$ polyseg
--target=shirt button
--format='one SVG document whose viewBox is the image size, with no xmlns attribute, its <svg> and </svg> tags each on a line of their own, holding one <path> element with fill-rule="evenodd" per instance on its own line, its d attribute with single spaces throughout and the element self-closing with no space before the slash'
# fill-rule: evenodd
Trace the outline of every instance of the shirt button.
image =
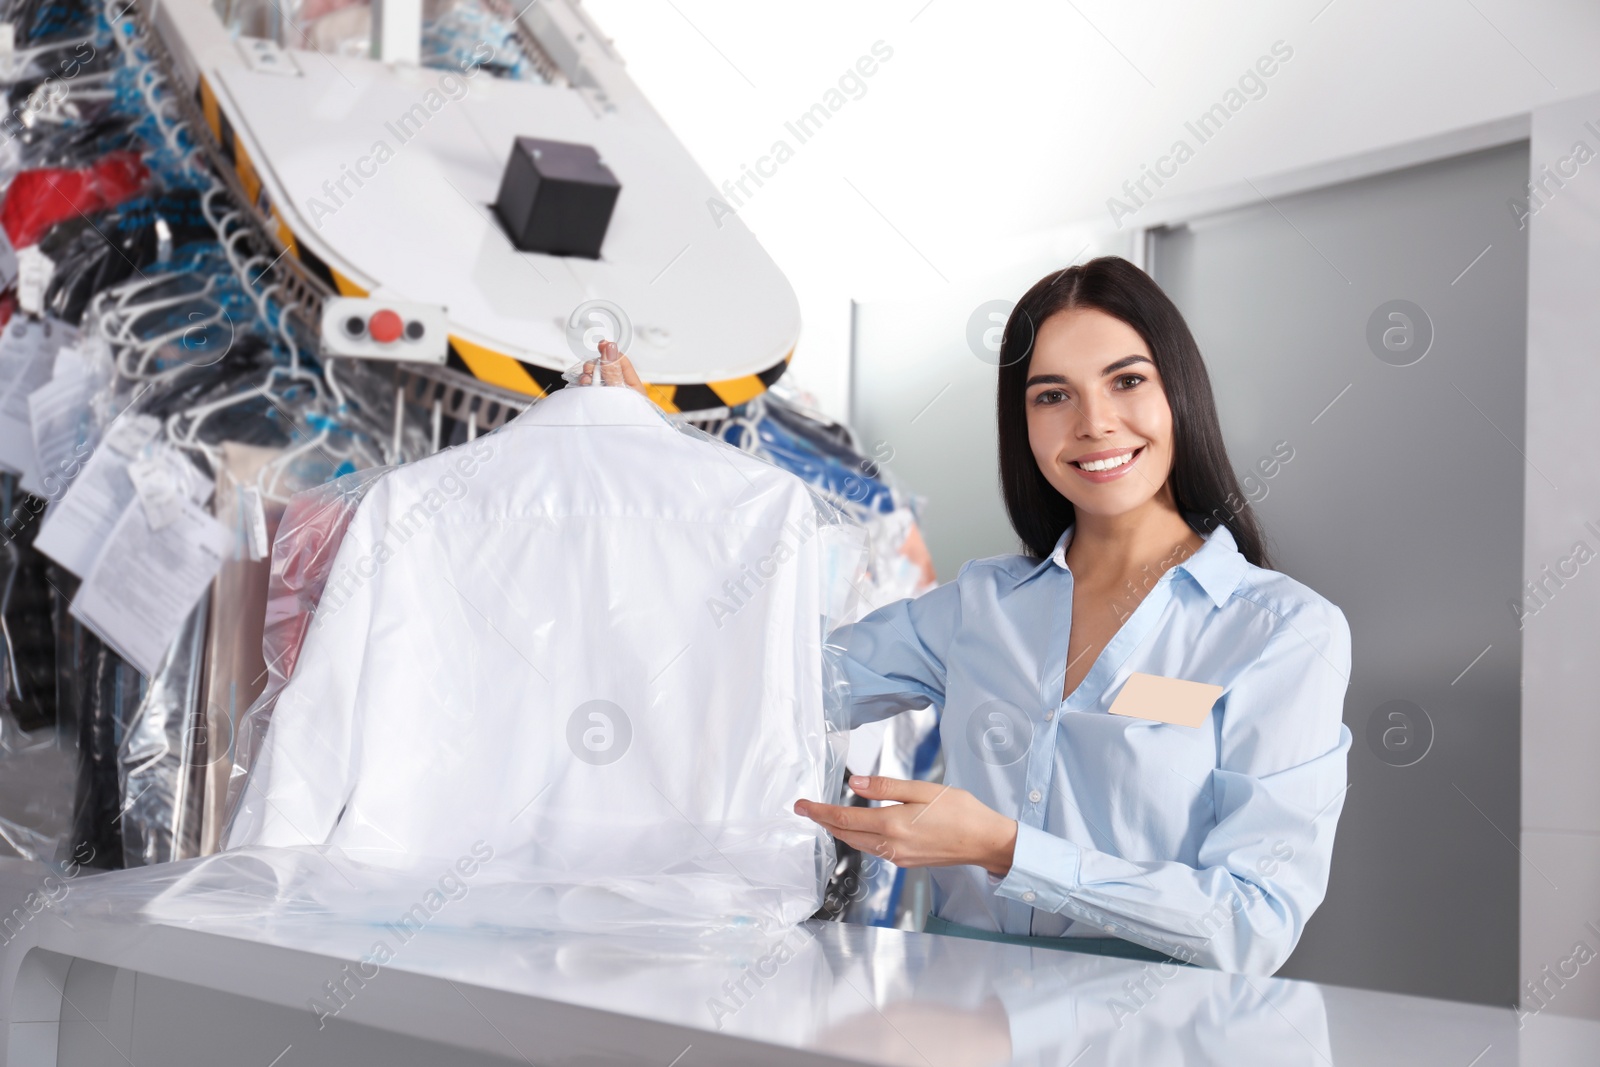
<svg viewBox="0 0 1600 1067">
<path fill-rule="evenodd" d="M 1022 894 L 1022 899 L 1024 902 L 1031 903 L 1035 901 L 1037 895 L 1032 891 L 1027 891 Z"/>
<path fill-rule="evenodd" d="M 1034 790 L 1029 793 L 1029 801 L 1036 804 L 1042 800 L 1042 793 L 1038 790 Z"/>
<path fill-rule="evenodd" d="M 1046 712 L 1044 717 L 1047 722 L 1053 720 L 1055 713 L 1053 709 Z"/>
<path fill-rule="evenodd" d="M 1107 933 L 1115 933 L 1116 929 L 1114 925 L 1110 924 L 1106 924 L 1103 928 Z"/>
</svg>

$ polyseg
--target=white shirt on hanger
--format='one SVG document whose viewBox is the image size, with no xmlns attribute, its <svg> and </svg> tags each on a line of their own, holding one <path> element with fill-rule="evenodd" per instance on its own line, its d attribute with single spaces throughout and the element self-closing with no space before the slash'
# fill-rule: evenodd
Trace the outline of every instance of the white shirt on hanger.
<svg viewBox="0 0 1600 1067">
<path fill-rule="evenodd" d="M 227 845 L 326 846 L 360 865 L 437 872 L 484 842 L 494 851 L 487 877 L 520 888 L 499 904 L 526 912 L 489 920 L 590 928 L 644 921 L 793 923 L 816 910 L 826 841 L 820 827 L 790 810 L 795 799 L 827 796 L 829 753 L 840 754 L 844 735 L 828 736 L 823 662 L 829 584 L 865 550 L 859 528 L 818 523 L 815 500 L 799 479 L 761 460 L 676 430 L 649 400 L 627 388 L 573 386 L 540 400 L 496 433 L 395 470 L 373 486 L 350 524 L 294 673 L 280 694 Z"/>
</svg>

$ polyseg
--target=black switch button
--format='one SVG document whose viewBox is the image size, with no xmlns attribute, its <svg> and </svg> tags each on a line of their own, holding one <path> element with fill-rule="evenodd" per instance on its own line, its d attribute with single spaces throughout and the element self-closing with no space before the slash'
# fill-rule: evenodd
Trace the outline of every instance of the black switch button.
<svg viewBox="0 0 1600 1067">
<path fill-rule="evenodd" d="M 591 145 L 519 137 L 515 140 L 495 204 L 496 213 L 515 247 L 521 251 L 598 258 L 621 185 Z"/>
</svg>

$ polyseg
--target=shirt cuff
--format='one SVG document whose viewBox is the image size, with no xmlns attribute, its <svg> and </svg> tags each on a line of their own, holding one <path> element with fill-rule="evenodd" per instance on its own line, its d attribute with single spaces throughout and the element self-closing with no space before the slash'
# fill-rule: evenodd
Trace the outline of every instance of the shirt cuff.
<svg viewBox="0 0 1600 1067">
<path fill-rule="evenodd" d="M 1058 912 L 1066 905 L 1072 892 L 1080 885 L 1082 850 L 1070 841 L 1019 821 L 1012 864 L 1009 873 L 995 886 L 994 893 L 1045 911 Z"/>
</svg>

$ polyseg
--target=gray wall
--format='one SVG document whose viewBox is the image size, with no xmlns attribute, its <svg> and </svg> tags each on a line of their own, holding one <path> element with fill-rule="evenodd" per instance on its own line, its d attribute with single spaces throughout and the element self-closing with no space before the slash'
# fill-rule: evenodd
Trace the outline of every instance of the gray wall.
<svg viewBox="0 0 1600 1067">
<path fill-rule="evenodd" d="M 888 467 L 910 490 L 923 498 L 920 524 L 941 581 L 954 580 L 961 564 L 970 559 L 1016 552 L 1021 548 L 1006 516 L 999 486 L 994 406 L 997 366 L 975 352 L 968 335 L 974 315 L 994 301 L 1015 302 L 1039 277 L 1102 253 L 1131 254 L 1130 232 L 1089 240 L 1071 236 L 1055 248 L 1013 257 L 1006 267 L 984 277 L 962 278 L 923 299 L 858 303 L 853 307 L 850 422 L 868 455 L 889 456 Z"/>
<path fill-rule="evenodd" d="M 1501 1005 L 1515 1002 L 1518 963 L 1520 634 L 1510 605 L 1523 581 L 1523 488 L 1541 479 L 1522 456 L 1527 243 L 1507 205 L 1527 184 L 1528 146 L 1520 143 L 1258 204 L 1153 235 L 1152 271 L 1187 316 L 1210 368 L 1231 459 L 1241 476 L 1283 441 L 1295 454 L 1271 479 L 1249 483 L 1279 567 L 1342 607 L 1353 634 L 1353 665 L 1344 718 L 1355 738 L 1328 896 L 1281 975 Z M 1368 329 L 1375 312 L 1394 299 L 1419 305 L 1432 325 L 1432 345 L 1421 355 L 1421 319 L 1411 337 Z"/>
<path fill-rule="evenodd" d="M 1600 158 L 1563 167 L 1577 142 L 1600 151 L 1600 96 L 1590 96 L 1533 112 L 1531 159 L 1533 172 L 1543 178 L 1546 165 L 1559 181 L 1544 181 L 1541 206 L 1529 221 L 1527 455 L 1549 479 L 1527 477 L 1524 577 L 1540 586 L 1538 598 L 1528 600 L 1523 632 L 1522 935 L 1522 978 L 1539 986 L 1538 998 L 1525 995 L 1524 1009 L 1600 1018 L 1600 962 L 1573 963 L 1577 944 L 1600 953 L 1600 704 L 1600 555 L 1582 563 L 1576 545 L 1600 554 L 1600 449 L 1593 443 L 1600 402 Z"/>
</svg>

